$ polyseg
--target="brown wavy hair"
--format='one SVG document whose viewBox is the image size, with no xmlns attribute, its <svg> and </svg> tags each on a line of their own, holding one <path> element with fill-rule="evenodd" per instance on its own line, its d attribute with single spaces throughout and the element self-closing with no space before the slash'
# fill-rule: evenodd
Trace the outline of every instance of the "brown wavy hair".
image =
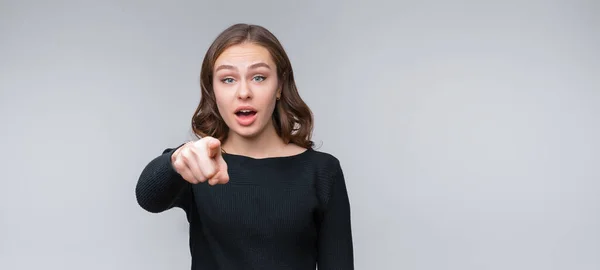
<svg viewBox="0 0 600 270">
<path fill-rule="evenodd" d="M 222 52 L 231 46 L 249 42 L 262 46 L 268 50 L 277 67 L 277 73 L 281 95 L 276 104 L 272 117 L 276 132 L 282 138 L 285 143 L 293 143 L 306 148 L 311 148 L 315 145 L 311 139 L 313 128 L 313 113 L 300 96 L 296 86 L 290 61 L 279 40 L 268 30 L 262 26 L 249 24 L 234 24 L 219 34 L 207 51 L 202 64 L 200 77 L 201 91 L 201 99 L 191 121 L 193 133 L 199 138 L 209 136 L 219 139 L 223 142 L 227 139 L 229 128 L 224 121 L 218 111 L 213 86 L 213 71 L 216 60 Z"/>
</svg>

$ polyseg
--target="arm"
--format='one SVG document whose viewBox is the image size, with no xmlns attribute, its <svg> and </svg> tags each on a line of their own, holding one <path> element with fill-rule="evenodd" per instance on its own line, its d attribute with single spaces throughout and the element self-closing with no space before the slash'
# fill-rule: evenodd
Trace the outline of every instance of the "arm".
<svg viewBox="0 0 600 270">
<path fill-rule="evenodd" d="M 135 191 L 138 204 L 144 209 L 152 213 L 159 213 L 174 207 L 180 207 L 184 209 L 191 195 L 191 184 L 183 179 L 174 169 L 171 162 L 171 156 L 179 147 L 172 149 L 166 149 L 163 154 L 157 157 L 147 164 L 143 170 L 138 180 Z"/>
<path fill-rule="evenodd" d="M 351 226 L 351 215 L 349 199 L 342 170 L 338 165 L 335 172 L 332 176 L 332 180 L 329 197 L 321 215 L 318 240 L 318 270 L 331 270 L 335 269 L 346 270 L 354 269 L 353 244 Z"/>
</svg>

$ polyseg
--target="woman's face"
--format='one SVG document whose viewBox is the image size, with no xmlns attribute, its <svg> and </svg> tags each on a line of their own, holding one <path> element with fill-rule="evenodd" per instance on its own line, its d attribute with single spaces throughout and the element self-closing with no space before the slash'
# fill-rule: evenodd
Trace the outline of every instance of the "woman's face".
<svg viewBox="0 0 600 270">
<path fill-rule="evenodd" d="M 216 60 L 213 72 L 213 85 L 218 111 L 230 130 L 230 135 L 237 135 L 248 138 L 256 137 L 268 129 L 273 128 L 272 117 L 277 98 L 280 96 L 276 67 L 268 50 L 262 46 L 251 43 L 246 43 L 232 46 L 225 50 Z"/>
</svg>

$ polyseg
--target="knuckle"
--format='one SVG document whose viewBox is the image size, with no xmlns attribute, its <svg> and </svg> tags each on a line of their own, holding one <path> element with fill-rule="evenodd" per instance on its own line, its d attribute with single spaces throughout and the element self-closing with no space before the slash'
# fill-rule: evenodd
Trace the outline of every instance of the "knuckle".
<svg viewBox="0 0 600 270">
<path fill-rule="evenodd" d="M 182 163 L 184 162 L 180 159 L 175 159 L 174 163 L 173 161 L 173 166 L 174 168 L 179 170 L 182 169 L 183 165 Z"/>
<path fill-rule="evenodd" d="M 207 178 L 211 178 L 214 177 L 215 173 L 216 173 L 214 168 L 210 167 L 209 167 L 205 169 L 204 174 Z"/>
<path fill-rule="evenodd" d="M 182 150 L 181 155 L 183 157 L 187 159 L 191 156 L 192 152 L 192 150 L 188 147 L 186 147 L 186 148 Z"/>
<path fill-rule="evenodd" d="M 196 146 L 196 147 L 204 145 L 211 137 L 203 137 L 203 138 L 194 142 L 194 146 Z"/>
<path fill-rule="evenodd" d="M 181 174 L 184 180 L 188 181 L 186 182 L 191 182 L 193 181 L 193 177 L 191 176 L 189 172 L 183 172 L 185 173 Z"/>
<path fill-rule="evenodd" d="M 199 182 L 196 178 L 195 179 L 192 175 L 189 180 L 190 183 L 195 184 L 199 183 Z"/>
</svg>

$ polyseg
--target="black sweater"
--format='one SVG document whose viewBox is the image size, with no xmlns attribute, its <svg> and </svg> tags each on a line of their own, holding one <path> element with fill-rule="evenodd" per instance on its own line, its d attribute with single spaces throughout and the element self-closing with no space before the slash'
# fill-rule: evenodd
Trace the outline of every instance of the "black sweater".
<svg viewBox="0 0 600 270">
<path fill-rule="evenodd" d="M 296 156 L 257 159 L 240 155 L 222 154 L 228 165 L 229 183 L 213 186 L 203 183 L 194 185 L 187 182 L 171 166 L 171 156 L 175 149 L 168 149 L 144 167 L 136 187 L 136 198 L 142 208 L 153 213 L 159 213 L 178 206 L 185 211 L 189 224 L 189 243 L 192 261 L 192 269 L 300 269 L 304 270 L 315 269 L 318 264 L 318 270 L 345 269 L 354 269 L 350 206 L 343 173 L 338 159 L 329 154 L 310 149 Z"/>
</svg>

